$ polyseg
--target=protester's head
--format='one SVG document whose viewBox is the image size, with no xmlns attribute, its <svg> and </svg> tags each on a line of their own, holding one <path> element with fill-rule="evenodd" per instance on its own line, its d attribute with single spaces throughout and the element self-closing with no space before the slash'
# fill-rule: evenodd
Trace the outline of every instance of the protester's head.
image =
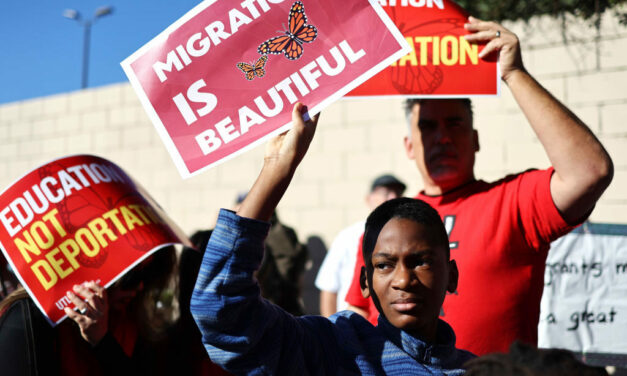
<svg viewBox="0 0 627 376">
<path fill-rule="evenodd" d="M 474 179 L 474 169 L 475 154 L 479 149 L 478 133 L 473 127 L 473 115 L 470 99 L 408 99 L 405 107 L 409 125 L 409 133 L 405 140 L 405 145 L 407 156 L 415 161 L 417 167 L 422 177 L 426 188 L 434 186 L 445 192 Z"/>
<path fill-rule="evenodd" d="M 378 177 L 372 182 L 370 191 L 366 198 L 367 204 L 370 210 L 373 210 L 385 201 L 396 198 L 401 197 L 406 189 L 406 185 L 391 174 L 386 174 Z"/>
<path fill-rule="evenodd" d="M 432 341 L 436 332 L 439 313 L 447 291 L 454 292 L 457 285 L 457 268 L 455 262 L 450 259 L 449 243 L 446 231 L 438 213 L 424 201 L 407 198 L 398 198 L 383 203 L 370 214 L 367 220 L 363 240 L 363 256 L 366 267 L 362 271 L 361 286 L 364 297 L 371 296 L 379 312 L 394 326 Z"/>
<path fill-rule="evenodd" d="M 8 295 L 1 300 L 0 301 L 0 318 L 11 306 L 11 305 L 17 301 L 25 299 L 29 299 L 28 292 L 21 285 L 13 291 Z"/>
<path fill-rule="evenodd" d="M 158 336 L 165 330 L 172 320 L 170 312 L 171 303 L 174 296 L 170 287 L 176 262 L 176 249 L 172 246 L 168 246 L 157 251 L 136 266 L 108 289 L 110 312 L 110 317 L 117 315 L 116 311 L 120 312 L 125 311 L 135 316 L 141 332 L 145 337 Z"/>
<path fill-rule="evenodd" d="M 0 253 L 0 300 L 4 299 L 7 296 L 12 292 L 16 290 L 20 285 L 18 280 L 1 252 Z"/>
<path fill-rule="evenodd" d="M 503 375 L 520 376 L 561 376 L 566 375 L 589 376 L 595 376 L 608 375 L 604 368 L 588 366 L 577 360 L 571 352 L 561 349 L 540 349 L 515 341 L 511 346 L 508 354 L 497 353 L 485 355 L 468 361 L 464 366 L 467 376 L 499 376 Z"/>
</svg>

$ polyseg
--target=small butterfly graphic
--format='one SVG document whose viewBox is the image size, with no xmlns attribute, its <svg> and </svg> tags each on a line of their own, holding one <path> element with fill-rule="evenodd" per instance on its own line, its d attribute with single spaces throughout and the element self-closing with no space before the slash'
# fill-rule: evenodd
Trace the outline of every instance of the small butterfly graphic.
<svg viewBox="0 0 627 376">
<path fill-rule="evenodd" d="M 317 30 L 315 26 L 307 24 L 307 16 L 305 15 L 304 6 L 301 1 L 296 1 L 292 6 L 289 13 L 288 22 L 288 30 L 285 31 L 285 35 L 274 37 L 262 43 L 258 48 L 259 54 L 279 54 L 284 53 L 286 58 L 293 60 L 300 58 L 303 52 L 303 48 L 302 43 L 311 43 L 317 38 Z"/>
<path fill-rule="evenodd" d="M 241 62 L 236 65 L 241 71 L 245 73 L 247 80 L 253 80 L 254 76 L 261 77 L 265 76 L 265 71 L 264 67 L 268 59 L 267 55 L 263 55 L 253 64 Z"/>
</svg>

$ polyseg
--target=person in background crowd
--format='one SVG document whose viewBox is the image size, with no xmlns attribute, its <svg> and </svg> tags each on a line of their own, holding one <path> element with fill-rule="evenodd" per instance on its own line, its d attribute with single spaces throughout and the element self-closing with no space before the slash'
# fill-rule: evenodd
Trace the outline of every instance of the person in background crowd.
<svg viewBox="0 0 627 376">
<path fill-rule="evenodd" d="M 0 303 L 0 367 L 3 375 L 43 374 L 48 375 L 167 375 L 165 364 L 168 358 L 167 343 L 167 331 L 170 321 L 158 306 L 164 289 L 168 286 L 176 260 L 175 247 L 164 247 L 138 265 L 107 290 L 92 280 L 75 286 L 72 292 L 67 292 L 68 297 L 76 307 L 76 311 L 66 307 L 65 312 L 71 320 L 65 320 L 54 328 L 49 324 L 23 288 L 18 289 Z"/>
<path fill-rule="evenodd" d="M 254 275 L 263 258 L 265 237 L 270 230 L 272 214 L 288 186 L 313 137 L 318 119 L 317 115 L 306 122 L 302 118 L 307 109 L 297 102 L 292 113 L 293 128 L 267 143 L 263 169 L 237 213 L 222 209 L 206 250 L 192 297 L 191 311 L 201 331 L 203 342 L 212 360 L 234 374 L 319 375 L 357 374 L 366 375 L 458 375 L 463 373 L 462 364 L 474 355 L 455 347 L 455 334 L 445 322 L 437 318 L 446 291 L 455 291 L 457 279 L 456 263 L 450 259 L 447 235 L 438 213 L 422 201 L 406 198 L 390 200 L 378 207 L 367 219 L 364 238 L 364 257 L 369 264 L 364 282 L 364 294 L 373 296 L 381 313 L 378 327 L 373 327 L 357 313 L 344 311 L 327 318 L 320 316 L 295 317 L 261 297 Z"/>
<path fill-rule="evenodd" d="M 302 290 L 302 282 L 308 257 L 308 251 L 307 246 L 299 242 L 298 237 L 294 229 L 281 223 L 275 211 L 270 219 L 271 227 L 265 242 L 266 251 L 261 266 L 256 274 L 263 297 L 294 315 L 299 316 L 305 314 L 301 296 Z M 235 211 L 239 207 L 247 195 L 246 193 L 241 193 L 237 196 Z"/>
<path fill-rule="evenodd" d="M 19 282 L 13 273 L 8 263 L 4 257 L 1 251 L 0 254 L 0 301 L 6 297 L 20 286 Z"/>
<path fill-rule="evenodd" d="M 523 66 L 518 36 L 497 23 L 483 21 L 470 17 L 465 27 L 471 34 L 465 36 L 469 42 L 484 44 L 480 58 L 497 58 L 502 80 L 506 83 L 545 150 L 553 167 L 545 170 L 530 170 L 489 183 L 476 179 L 474 173 L 475 153 L 479 150 L 478 133 L 473 127 L 473 116 L 470 101 L 466 99 L 436 100 L 407 100 L 406 110 L 411 132 L 404 140 L 408 157 L 414 160 L 423 180 L 424 188 L 416 197 L 427 202 L 439 212 L 447 227 L 453 257 L 457 260 L 460 271 L 459 288 L 445 299 L 442 315 L 452 326 L 458 337 L 458 346 L 479 355 L 497 351 L 505 352 L 515 340 L 536 345 L 545 262 L 551 242 L 566 233 L 586 219 L 613 177 L 613 165 L 609 155 L 587 126 L 537 82 Z M 372 304 L 361 296 L 359 275 L 355 275 L 347 297 L 349 304 L 373 313 Z"/>
<path fill-rule="evenodd" d="M 188 376 L 201 375 L 219 376 L 230 375 L 211 361 L 202 344 L 200 332 L 194 321 L 190 311 L 190 301 L 204 252 L 212 232 L 211 230 L 196 231 L 189 239 L 195 248 L 184 247 L 179 257 L 179 280 L 178 287 L 179 317 L 170 335 L 171 340 L 169 345 L 170 351 L 168 355 L 169 373 Z"/>
<path fill-rule="evenodd" d="M 360 221 L 340 231 L 334 240 L 320 268 L 314 284 L 320 291 L 320 314 L 326 317 L 347 308 L 345 297 L 352 279 L 356 258 L 356 251 L 364 230 L 365 221 Z M 395 177 L 389 174 L 378 176 L 372 183 L 370 191 L 364 199 L 370 212 L 385 201 L 402 196 L 407 186 Z"/>
</svg>

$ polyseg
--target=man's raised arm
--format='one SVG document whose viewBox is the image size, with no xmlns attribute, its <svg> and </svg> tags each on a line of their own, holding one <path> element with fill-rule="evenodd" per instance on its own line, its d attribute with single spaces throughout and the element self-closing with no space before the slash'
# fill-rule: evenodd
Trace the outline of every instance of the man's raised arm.
<svg viewBox="0 0 627 376">
<path fill-rule="evenodd" d="M 501 70 L 501 78 L 509 87 L 513 95 L 543 146 L 555 171 L 551 179 L 551 194 L 553 201 L 567 223 L 572 224 L 578 223 L 589 214 L 596 202 L 612 180 L 613 174 L 613 165 L 609 155 L 587 126 L 537 82 L 524 68 L 517 36 L 502 26 L 493 22 L 486 22 L 471 17 L 465 27 L 469 31 L 474 33 L 466 36 L 467 41 L 487 43 L 480 54 L 482 58 L 492 53 L 497 53 Z"/>
</svg>

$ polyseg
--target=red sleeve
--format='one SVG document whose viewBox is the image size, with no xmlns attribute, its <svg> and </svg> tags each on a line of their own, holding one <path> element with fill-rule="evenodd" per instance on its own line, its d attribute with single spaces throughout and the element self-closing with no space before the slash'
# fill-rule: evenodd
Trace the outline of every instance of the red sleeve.
<svg viewBox="0 0 627 376">
<path fill-rule="evenodd" d="M 345 299 L 347 303 L 365 310 L 368 310 L 369 305 L 368 300 L 362 296 L 360 284 L 359 280 L 360 278 L 361 269 L 364 265 L 362 250 L 363 233 L 360 238 L 358 247 L 357 251 L 356 260 L 352 281 L 346 296 Z"/>
<path fill-rule="evenodd" d="M 573 226 L 566 223 L 559 212 L 553 201 L 550 190 L 550 182 L 554 169 L 550 168 L 546 170 L 539 170 L 529 171 L 521 175 L 518 187 L 518 203 L 520 220 L 524 230 L 526 241 L 535 249 L 542 249 L 551 242 L 570 231 L 577 225 Z M 586 220 L 583 217 L 581 221 Z"/>
<path fill-rule="evenodd" d="M 379 313 L 376 308 L 371 298 L 366 299 L 362 296 L 360 282 L 361 268 L 365 265 L 364 263 L 362 249 L 363 233 L 360 238 L 357 253 L 355 266 L 352 281 L 345 299 L 349 304 L 362 309 L 366 311 L 368 315 L 368 321 L 373 325 L 377 325 Z"/>
</svg>

